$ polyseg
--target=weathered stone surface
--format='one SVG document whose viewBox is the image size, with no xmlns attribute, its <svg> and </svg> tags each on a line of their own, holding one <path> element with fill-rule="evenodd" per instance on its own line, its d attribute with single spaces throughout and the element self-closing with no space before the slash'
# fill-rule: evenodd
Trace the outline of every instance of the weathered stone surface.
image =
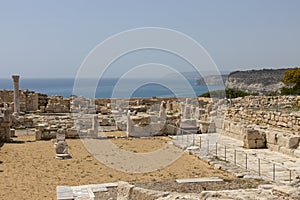
<svg viewBox="0 0 300 200">
<path fill-rule="evenodd" d="M 199 194 L 187 193 L 184 194 L 172 192 L 166 192 L 158 191 L 136 187 L 126 182 L 119 182 L 117 190 L 117 200 L 140 200 L 144 199 L 151 200 L 176 200 L 174 199 L 181 200 L 200 200 Z"/>
<path fill-rule="evenodd" d="M 300 136 L 289 136 L 288 138 L 287 147 L 293 149 L 295 149 L 299 146 Z"/>
<path fill-rule="evenodd" d="M 257 130 L 250 128 L 244 130 L 244 147 L 250 149 L 266 148 L 266 134 L 264 132 L 260 132 Z"/>
<path fill-rule="evenodd" d="M 118 182 L 117 193 L 117 200 L 130 200 L 130 196 L 134 187 L 134 185 L 132 185 L 126 182 L 120 182 L 122 181 Z"/>
<path fill-rule="evenodd" d="M 68 154 L 68 146 L 66 142 L 64 141 L 58 141 L 56 145 L 55 144 L 56 154 Z"/>
<path fill-rule="evenodd" d="M 213 191 L 202 191 L 200 194 L 200 199 L 211 200 L 223 199 L 224 200 L 232 199 L 235 200 L 249 200 L 253 199 L 253 196 L 255 199 L 266 200 L 272 200 L 275 198 L 274 197 L 271 190 L 266 190 L 250 189 L 244 190 L 240 189 L 242 190 L 233 190 Z"/>
<path fill-rule="evenodd" d="M 12 118 L 10 110 L 6 107 L 0 111 L 0 142 L 7 142 L 11 141 L 11 132 Z"/>
<path fill-rule="evenodd" d="M 273 144 L 269 143 L 267 143 L 267 148 L 273 151 L 277 151 L 278 152 L 280 148 L 280 146 L 278 145 Z"/>
</svg>

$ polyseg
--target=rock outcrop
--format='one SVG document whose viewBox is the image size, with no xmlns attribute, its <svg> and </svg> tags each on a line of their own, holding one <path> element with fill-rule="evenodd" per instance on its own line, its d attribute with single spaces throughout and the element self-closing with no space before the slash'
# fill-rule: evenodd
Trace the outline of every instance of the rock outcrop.
<svg viewBox="0 0 300 200">
<path fill-rule="evenodd" d="M 282 88 L 286 85 L 281 81 L 283 77 L 285 71 L 290 70 L 288 69 L 264 69 L 262 70 L 238 71 L 230 73 L 226 82 L 226 87 L 229 88 L 242 90 L 247 92 L 265 94 L 273 92 L 279 92 L 281 88 Z"/>
</svg>

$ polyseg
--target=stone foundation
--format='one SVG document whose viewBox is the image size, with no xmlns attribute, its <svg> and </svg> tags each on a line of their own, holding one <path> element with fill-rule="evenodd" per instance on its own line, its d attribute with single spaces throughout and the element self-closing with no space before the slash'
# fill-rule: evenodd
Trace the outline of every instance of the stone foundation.
<svg viewBox="0 0 300 200">
<path fill-rule="evenodd" d="M 4 108 L 0 113 L 0 142 L 10 142 L 11 140 L 11 126 L 12 120 L 10 111 L 8 109 Z"/>
<path fill-rule="evenodd" d="M 284 131 L 279 129 L 268 129 L 265 127 L 258 126 L 253 124 L 251 125 L 239 122 L 225 121 L 224 128 L 220 133 L 244 141 L 245 148 L 267 148 L 274 151 L 281 152 L 281 153 L 300 158 L 300 148 L 299 144 L 300 140 L 300 135 L 295 135 Z"/>
</svg>

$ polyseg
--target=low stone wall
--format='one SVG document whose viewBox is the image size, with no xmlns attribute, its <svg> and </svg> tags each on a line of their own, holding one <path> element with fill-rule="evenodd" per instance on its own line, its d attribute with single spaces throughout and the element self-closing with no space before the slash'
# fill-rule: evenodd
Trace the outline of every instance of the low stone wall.
<svg viewBox="0 0 300 200">
<path fill-rule="evenodd" d="M 255 197 L 255 199 L 298 199 L 299 189 L 288 186 L 261 185 L 256 189 L 245 189 L 231 190 L 209 191 L 203 191 L 199 194 L 193 193 L 188 193 L 166 192 L 160 191 L 141 188 L 130 184 L 126 182 L 119 182 L 117 189 L 117 200 L 145 200 L 143 199 L 151 200 L 173 200 L 177 199 L 184 200 L 212 200 L 221 199 L 225 200 L 232 199 L 253 199 L 250 197 Z M 280 192 L 280 196 L 277 196 L 278 192 Z"/>
<path fill-rule="evenodd" d="M 291 134 L 279 129 L 268 129 L 265 127 L 258 126 L 253 124 L 251 125 L 244 123 L 240 122 L 236 122 L 225 120 L 223 130 L 219 133 L 244 141 L 244 146 L 247 148 L 267 148 L 271 150 L 279 152 L 300 158 L 300 148 L 299 144 L 300 140 L 300 135 Z"/>
<path fill-rule="evenodd" d="M 13 117 L 12 120 L 12 127 L 17 128 L 34 128 L 35 126 L 34 124 L 33 117 L 26 115 L 22 116 L 18 116 L 17 118 Z"/>
<path fill-rule="evenodd" d="M 35 135 L 35 139 L 38 140 L 48 140 L 55 139 L 58 131 L 61 128 L 57 127 L 46 126 L 45 124 L 40 124 L 36 126 Z M 73 138 L 71 139 L 79 138 L 79 134 L 77 129 L 75 128 L 70 128 L 66 129 L 61 129 L 65 131 L 65 138 Z"/>
<path fill-rule="evenodd" d="M 267 126 L 283 129 L 290 132 L 294 134 L 300 134 L 300 111 L 293 111 L 293 108 L 297 109 L 297 106 L 300 106 L 300 97 L 292 96 L 285 96 L 276 98 L 274 97 L 252 97 L 251 96 L 242 98 L 232 99 L 231 102 L 226 110 L 226 118 L 238 122 L 242 122 L 250 124 L 262 125 Z M 275 111 L 277 106 L 277 111 Z"/>
<path fill-rule="evenodd" d="M 118 183 L 117 194 L 117 199 L 120 200 L 140 200 L 144 199 L 151 200 L 155 200 L 159 199 L 164 200 L 178 199 L 185 200 L 199 200 L 200 198 L 199 194 L 187 193 L 183 194 L 172 192 L 165 192 L 153 190 L 146 189 L 138 187 L 136 187 L 126 182 L 120 182 Z"/>
</svg>

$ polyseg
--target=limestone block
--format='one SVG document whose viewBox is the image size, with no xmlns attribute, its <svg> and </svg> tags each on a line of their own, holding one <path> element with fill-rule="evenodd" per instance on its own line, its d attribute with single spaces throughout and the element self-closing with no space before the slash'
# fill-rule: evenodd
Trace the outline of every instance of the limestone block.
<svg viewBox="0 0 300 200">
<path fill-rule="evenodd" d="M 295 151 L 293 152 L 295 157 L 296 157 L 300 158 L 300 149 L 295 149 L 297 150 L 293 150 Z"/>
<path fill-rule="evenodd" d="M 71 129 L 67 129 L 67 137 L 69 138 L 73 138 L 78 137 L 78 133 L 76 129 L 77 128 L 69 128 Z"/>
<path fill-rule="evenodd" d="M 287 123 L 278 121 L 277 124 L 277 126 L 282 127 L 287 127 Z"/>
<path fill-rule="evenodd" d="M 131 192 L 130 195 L 130 200 L 142 200 L 147 199 L 151 200 L 160 199 L 185 199 L 183 198 L 174 198 L 167 197 L 169 194 L 169 192 L 165 192 L 152 190 L 136 187 L 134 187 Z M 187 198 L 190 199 L 192 198 Z"/>
<path fill-rule="evenodd" d="M 37 129 L 40 131 L 44 131 L 46 126 L 45 124 L 38 124 Z"/>
<path fill-rule="evenodd" d="M 244 139 L 252 140 L 256 140 L 254 139 L 260 138 L 260 134 L 258 130 L 250 129 L 246 129 L 242 132 L 244 132 L 243 135 L 244 133 L 244 137 L 247 137 Z"/>
<path fill-rule="evenodd" d="M 244 147 L 249 149 L 264 148 L 266 147 L 266 135 L 264 131 L 260 132 L 257 130 L 251 128 L 247 128 L 243 130 L 243 137 Z"/>
<path fill-rule="evenodd" d="M 279 146 L 286 147 L 288 146 L 289 138 L 288 137 L 283 135 L 282 133 L 278 133 L 277 136 L 277 143 Z"/>
<path fill-rule="evenodd" d="M 40 140 L 42 139 L 42 131 L 38 130 L 36 130 L 35 133 L 35 140 L 39 141 Z"/>
<path fill-rule="evenodd" d="M 120 181 L 119 183 L 118 181 L 117 194 L 117 200 L 130 200 L 130 196 L 132 191 L 134 187 L 134 185 L 128 184 L 130 183 Z"/>
<path fill-rule="evenodd" d="M 109 125 L 109 119 L 107 118 L 103 118 L 100 122 L 101 127 L 102 126 L 106 126 Z"/>
<path fill-rule="evenodd" d="M 268 144 L 274 144 L 272 145 L 277 144 L 277 132 L 271 131 L 266 131 L 266 139 Z"/>
<path fill-rule="evenodd" d="M 294 125 L 292 129 L 295 131 L 300 132 L 300 126 L 298 125 Z"/>
<path fill-rule="evenodd" d="M 230 126 L 230 132 L 237 134 L 242 134 L 242 126 L 241 126 L 237 123 L 231 123 Z"/>
<path fill-rule="evenodd" d="M 286 147 L 280 147 L 279 152 L 280 152 L 287 155 L 294 155 L 294 150 L 290 149 Z"/>
<path fill-rule="evenodd" d="M 209 125 L 208 129 L 208 133 L 215 133 L 216 131 L 216 126 L 214 122 L 211 122 Z"/>
<path fill-rule="evenodd" d="M 66 142 L 64 141 L 58 141 L 55 147 L 56 151 L 56 154 L 68 154 L 68 146 Z"/>
<path fill-rule="evenodd" d="M 295 149 L 299 146 L 300 136 L 291 136 L 288 138 L 287 147 L 291 149 Z"/>
<path fill-rule="evenodd" d="M 259 148 L 257 149 L 262 148 L 266 148 L 266 144 L 265 140 L 261 139 L 256 139 L 258 140 L 255 140 L 256 146 L 256 148 Z"/>
<path fill-rule="evenodd" d="M 254 140 L 247 140 L 245 141 L 244 139 L 244 147 L 248 149 L 256 149 L 256 141 Z"/>
<path fill-rule="evenodd" d="M 201 123 L 200 125 L 200 129 L 202 133 L 207 133 L 208 132 L 209 124 L 207 124 Z"/>
<path fill-rule="evenodd" d="M 107 115 L 108 113 L 108 109 L 105 107 L 101 107 L 100 112 L 102 115 Z"/>
<path fill-rule="evenodd" d="M 273 120 L 269 122 L 271 125 L 275 126 L 277 123 L 275 120 Z"/>
<path fill-rule="evenodd" d="M 280 146 L 279 145 L 267 143 L 267 148 L 273 151 L 275 151 L 279 152 Z"/>
</svg>

